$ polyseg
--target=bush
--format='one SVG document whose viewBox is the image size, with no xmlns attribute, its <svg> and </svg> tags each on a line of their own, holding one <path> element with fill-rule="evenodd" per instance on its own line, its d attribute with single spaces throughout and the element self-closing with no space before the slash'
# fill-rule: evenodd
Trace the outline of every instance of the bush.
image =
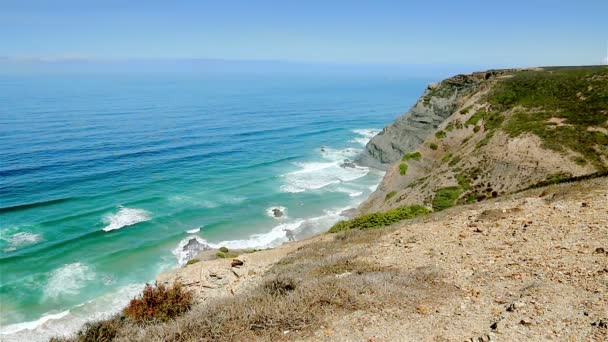
<svg viewBox="0 0 608 342">
<path fill-rule="evenodd" d="M 129 319 L 139 323 L 146 323 L 156 321 L 166 321 L 174 318 L 190 310 L 193 303 L 193 293 L 184 289 L 181 284 L 176 282 L 173 287 L 169 288 L 157 283 L 153 286 L 147 284 L 140 297 L 132 299 L 127 307 L 123 309 L 123 314 Z"/>
<path fill-rule="evenodd" d="M 433 150 L 437 150 L 438 149 L 438 145 L 435 143 L 430 143 L 429 147 Z"/>
<path fill-rule="evenodd" d="M 50 339 L 50 342 L 62 342 L 66 341 L 83 342 L 110 341 L 114 340 L 117 336 L 120 329 L 124 323 L 124 318 L 119 316 L 115 316 L 111 318 L 94 322 L 85 323 L 81 329 L 71 338 L 60 338 L 54 337 Z"/>
<path fill-rule="evenodd" d="M 449 123 L 446 127 L 446 131 L 450 132 L 453 131 L 454 127 L 454 123 Z"/>
<path fill-rule="evenodd" d="M 420 161 L 422 156 L 420 152 L 415 152 L 413 153 L 409 153 L 405 154 L 402 158 L 402 161 L 407 161 L 411 159 L 418 161 Z"/>
<path fill-rule="evenodd" d="M 346 221 L 337 222 L 329 231 L 329 233 L 335 233 L 341 231 L 352 229 L 359 229 L 363 230 L 379 228 L 385 226 L 387 226 L 405 219 L 410 219 L 430 213 L 430 211 L 425 207 L 418 205 L 411 206 L 404 206 L 384 212 L 379 212 L 368 214 Z"/>
<path fill-rule="evenodd" d="M 405 163 L 401 163 L 399 166 L 399 168 L 400 172 L 399 170 L 400 175 L 406 175 L 408 169 L 408 165 Z"/>
<path fill-rule="evenodd" d="M 223 253 L 228 253 L 229 251 L 230 250 L 226 247 L 221 247 L 220 246 L 219 251 Z"/>
<path fill-rule="evenodd" d="M 446 154 L 442 159 L 443 164 L 444 163 L 449 161 L 452 158 L 453 154 L 451 153 Z"/>
<path fill-rule="evenodd" d="M 396 191 L 392 191 L 388 193 L 387 193 L 385 197 L 385 201 L 386 201 L 395 196 L 397 192 Z"/>
<path fill-rule="evenodd" d="M 480 111 L 476 113 L 467 120 L 465 124 L 466 126 L 471 125 L 477 125 L 477 124 L 486 114 L 486 112 L 484 111 Z"/>
<path fill-rule="evenodd" d="M 218 252 L 214 255 L 218 258 L 224 259 L 225 258 L 234 258 L 238 257 L 238 254 L 234 253 L 228 253 Z"/>
<path fill-rule="evenodd" d="M 448 187 L 439 189 L 435 194 L 432 202 L 432 206 L 434 211 L 440 211 L 448 208 L 454 206 L 462 191 L 461 186 L 456 186 L 452 187 Z"/>
<path fill-rule="evenodd" d="M 476 133 L 479 132 L 481 128 L 479 125 L 475 125 L 473 130 L 475 134 Z"/>
<path fill-rule="evenodd" d="M 190 259 L 192 260 L 188 260 L 185 266 L 191 265 L 199 262 L 201 260 L 195 259 Z"/>
<path fill-rule="evenodd" d="M 445 138 L 447 135 L 445 131 L 441 130 L 437 132 L 436 131 L 435 136 L 436 138 L 441 139 Z"/>
<path fill-rule="evenodd" d="M 460 156 L 454 156 L 451 161 L 447 164 L 450 166 L 454 166 L 458 163 L 459 163 L 461 159 Z"/>
</svg>

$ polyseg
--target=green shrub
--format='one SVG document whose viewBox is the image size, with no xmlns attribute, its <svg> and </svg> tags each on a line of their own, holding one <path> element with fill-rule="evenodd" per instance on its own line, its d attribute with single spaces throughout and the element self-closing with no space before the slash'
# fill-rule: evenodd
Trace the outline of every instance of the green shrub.
<svg viewBox="0 0 608 342">
<path fill-rule="evenodd" d="M 587 162 L 585 158 L 581 157 L 576 157 L 574 160 L 577 165 L 579 165 L 583 166 L 587 164 Z"/>
<path fill-rule="evenodd" d="M 123 309 L 123 314 L 129 319 L 139 323 L 146 323 L 156 321 L 167 321 L 176 317 L 190 310 L 193 303 L 193 293 L 184 289 L 180 283 L 176 282 L 170 289 L 161 284 L 156 283 L 154 286 L 147 284 L 140 297 L 132 299 L 127 307 Z"/>
<path fill-rule="evenodd" d="M 455 186 L 451 187 L 447 187 L 439 189 L 436 193 L 432 201 L 432 206 L 434 211 L 440 211 L 448 208 L 454 206 L 462 191 L 461 186 Z"/>
<path fill-rule="evenodd" d="M 430 213 L 430 210 L 420 205 L 415 205 L 413 206 L 404 206 L 393 209 L 386 212 L 379 212 L 368 214 L 346 221 L 342 221 L 335 224 L 329 231 L 329 233 L 334 233 L 345 230 L 354 229 L 360 229 L 362 230 L 373 229 L 387 226 L 405 219 L 410 219 Z"/>
<path fill-rule="evenodd" d="M 441 130 L 437 132 L 436 131 L 435 136 L 436 138 L 441 139 L 445 138 L 447 135 L 445 131 Z"/>
<path fill-rule="evenodd" d="M 486 112 L 484 111 L 480 111 L 476 113 L 467 120 L 465 124 L 466 126 L 473 125 L 477 125 L 478 122 L 482 119 L 483 119 L 486 114 Z"/>
<path fill-rule="evenodd" d="M 219 251 L 223 253 L 228 253 L 229 251 L 230 250 L 226 247 L 221 247 L 220 246 Z"/>
<path fill-rule="evenodd" d="M 449 132 L 453 131 L 454 127 L 454 124 L 453 123 L 449 123 L 446 127 L 445 130 Z"/>
<path fill-rule="evenodd" d="M 232 253 L 228 253 L 218 252 L 214 255 L 218 258 L 233 258 L 238 257 L 238 254 Z"/>
<path fill-rule="evenodd" d="M 450 166 L 455 166 L 459 161 L 460 163 L 461 158 L 460 156 L 456 156 L 452 158 L 448 164 Z"/>
<path fill-rule="evenodd" d="M 201 260 L 195 259 L 190 259 L 192 260 L 188 260 L 185 266 L 191 265 L 199 262 Z"/>
<path fill-rule="evenodd" d="M 476 133 L 479 132 L 481 128 L 479 125 L 475 125 L 473 130 L 475 134 Z"/>
<path fill-rule="evenodd" d="M 409 153 L 405 154 L 402 158 L 402 161 L 407 161 L 411 159 L 418 161 L 420 161 L 422 156 L 420 152 L 415 152 L 413 153 Z"/>
<path fill-rule="evenodd" d="M 443 164 L 444 163 L 449 161 L 452 158 L 453 154 L 451 153 L 446 154 L 442 159 Z"/>
<path fill-rule="evenodd" d="M 399 170 L 400 175 L 406 175 L 408 169 L 408 165 L 405 163 L 401 163 L 399 166 L 399 168 L 400 172 Z"/>
<path fill-rule="evenodd" d="M 469 190 L 470 188 L 470 182 L 468 179 L 466 175 L 461 173 L 456 176 L 456 178 L 460 187 L 464 190 Z"/>
<path fill-rule="evenodd" d="M 388 193 L 387 193 L 385 197 L 385 201 L 386 201 L 395 196 L 397 192 L 396 191 L 392 191 Z"/>
<path fill-rule="evenodd" d="M 465 107 L 464 109 L 460 110 L 460 114 L 465 115 L 469 112 L 472 107 L 472 105 Z"/>
<path fill-rule="evenodd" d="M 437 150 L 438 149 L 438 145 L 435 143 L 430 143 L 429 147 L 433 150 Z"/>
</svg>

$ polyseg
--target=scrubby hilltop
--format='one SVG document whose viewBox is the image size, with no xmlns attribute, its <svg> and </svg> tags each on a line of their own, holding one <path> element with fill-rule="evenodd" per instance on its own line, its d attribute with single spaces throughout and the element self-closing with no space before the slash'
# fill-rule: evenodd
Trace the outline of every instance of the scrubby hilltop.
<svg viewBox="0 0 608 342">
<path fill-rule="evenodd" d="M 419 204 L 438 210 L 460 203 L 471 203 L 521 190 L 537 184 L 605 172 L 608 168 L 608 67 L 548 68 L 497 70 L 453 77 L 428 88 L 413 108 L 368 143 L 362 160 L 376 159 L 384 165 L 392 163 L 378 190 L 359 208 L 362 213 L 380 211 L 405 205 Z"/>
</svg>

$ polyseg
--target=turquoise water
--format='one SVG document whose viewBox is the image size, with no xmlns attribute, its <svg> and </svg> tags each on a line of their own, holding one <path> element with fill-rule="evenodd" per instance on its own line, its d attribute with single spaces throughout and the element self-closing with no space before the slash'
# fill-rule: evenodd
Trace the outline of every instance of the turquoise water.
<svg viewBox="0 0 608 342">
<path fill-rule="evenodd" d="M 72 331 L 88 319 L 102 317 L 119 308 L 157 274 L 188 260 L 181 247 L 192 237 L 211 247 L 273 247 L 286 241 L 283 228 L 292 229 L 298 239 L 322 232 L 339 219 L 341 211 L 362 202 L 378 183 L 383 173 L 365 168 L 343 168 L 338 164 L 357 155 L 372 135 L 410 107 L 430 80 L 355 76 L 297 76 L 293 75 L 255 76 L 221 75 L 205 76 L 158 74 L 154 75 L 76 76 L 13 76 L 0 78 L 0 290 L 2 338 L 8 340 L 43 339 L 53 334 Z M 276 219 L 268 212 L 276 206 L 286 210 L 286 217 Z"/>
</svg>

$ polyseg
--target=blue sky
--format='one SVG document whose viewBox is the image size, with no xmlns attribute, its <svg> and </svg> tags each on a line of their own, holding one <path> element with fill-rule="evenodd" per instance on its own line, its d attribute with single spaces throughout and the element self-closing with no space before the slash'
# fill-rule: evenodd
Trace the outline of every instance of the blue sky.
<svg viewBox="0 0 608 342">
<path fill-rule="evenodd" d="M 456 64 L 494 66 L 572 65 L 599 64 L 606 55 L 608 36 L 608 0 L 548 1 L 543 0 L 475 1 L 355 1 L 308 0 L 304 1 L 240 1 L 236 0 L 214 1 L 101 0 L 97 1 L 53 0 L 0 0 L 0 56 L 19 59 L 26 58 L 60 59 L 77 58 L 98 60 L 140 58 L 163 59 L 190 58 L 209 58 L 245 60 L 275 60 L 311 63 L 366 64 Z"/>
</svg>

